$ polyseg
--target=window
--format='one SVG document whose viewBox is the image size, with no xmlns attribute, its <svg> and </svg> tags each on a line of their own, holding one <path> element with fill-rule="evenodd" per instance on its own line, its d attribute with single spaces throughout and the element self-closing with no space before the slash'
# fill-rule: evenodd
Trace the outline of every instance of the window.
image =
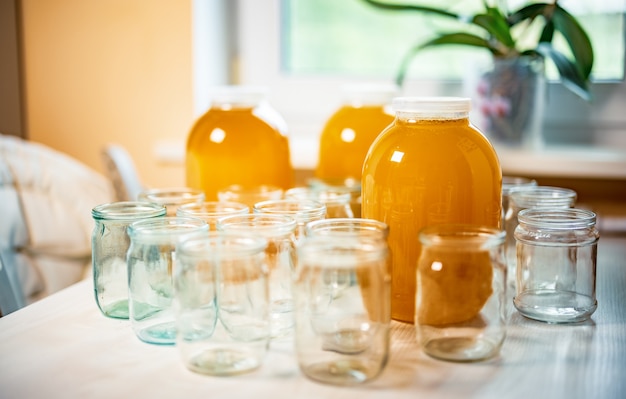
<svg viewBox="0 0 626 399">
<path fill-rule="evenodd" d="M 238 0 L 233 10 L 238 41 L 233 83 L 268 85 L 271 91 L 270 101 L 287 120 L 291 136 L 313 140 L 317 138 L 326 119 L 340 104 L 340 89 L 344 84 L 364 81 L 387 84 L 393 80 L 400 58 L 407 48 L 420 41 L 416 28 L 434 29 L 435 20 L 416 23 L 417 14 L 398 17 L 392 21 L 384 19 L 376 22 L 381 10 L 367 8 L 357 0 Z M 626 84 L 623 80 L 625 57 L 624 0 L 608 0 L 600 2 L 581 0 L 561 0 L 561 4 L 576 15 L 586 15 L 581 19 L 588 32 L 602 37 L 593 40 L 596 61 L 594 69 L 593 101 L 589 103 L 580 99 L 555 82 L 549 85 L 544 132 L 548 143 L 618 145 L 626 148 L 626 114 L 622 111 L 626 106 Z M 408 93 L 418 92 L 422 95 L 463 95 L 460 75 L 464 65 L 449 65 L 449 55 L 439 55 L 444 62 L 424 61 L 424 54 L 411 65 L 410 79 L 405 88 Z M 395 30 L 399 39 L 383 38 L 376 32 L 379 26 Z M 481 0 L 450 0 L 451 4 L 474 3 L 480 6 Z M 344 33 L 343 29 L 352 29 L 352 33 Z M 351 13 L 350 6 L 360 10 Z M 375 46 L 382 46 L 381 50 L 374 50 Z M 482 52 L 463 49 L 475 53 Z"/>
<path fill-rule="evenodd" d="M 334 74 L 356 74 L 363 77 L 393 77 L 404 55 L 411 47 L 431 39 L 435 32 L 466 30 L 467 25 L 450 19 L 416 12 L 397 12 L 377 9 L 360 0 L 281 0 L 281 66 L 284 73 L 290 75 L 313 74 L 325 75 Z M 593 74 L 596 81 L 622 80 L 624 71 L 623 0 L 611 0 L 591 2 L 587 0 L 561 0 L 561 4 L 576 15 L 590 36 L 594 47 L 595 61 Z M 456 46 L 432 48 L 421 52 L 411 66 L 411 75 L 431 79 L 462 79 L 468 63 L 489 59 L 489 54 L 483 50 Z M 448 0 L 449 10 L 459 13 L 474 13 L 483 9 L 481 0 Z M 539 35 L 539 25 L 535 24 L 522 32 L 519 28 L 516 33 L 528 38 L 531 47 Z M 422 0 L 412 3 L 440 7 L 442 1 Z M 518 9 L 528 2 L 508 0 L 510 9 Z M 552 77 L 556 77 L 556 71 L 548 70 Z M 465 62 L 450 62 L 451 59 Z"/>
</svg>

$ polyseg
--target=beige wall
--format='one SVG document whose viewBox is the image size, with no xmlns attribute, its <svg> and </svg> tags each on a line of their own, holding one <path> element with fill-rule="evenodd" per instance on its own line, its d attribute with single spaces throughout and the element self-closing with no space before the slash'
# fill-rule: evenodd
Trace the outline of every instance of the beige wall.
<svg viewBox="0 0 626 399">
<path fill-rule="evenodd" d="M 148 186 L 161 187 L 185 184 L 183 165 L 164 165 L 157 162 L 154 156 L 153 146 L 158 139 L 185 138 L 193 122 L 191 0 L 116 0 L 96 1 L 74 0 L 22 0 L 23 49 L 27 132 L 30 140 L 43 143 L 74 157 L 100 172 L 104 173 L 99 152 L 107 142 L 121 143 L 131 153 L 143 182 Z"/>
</svg>

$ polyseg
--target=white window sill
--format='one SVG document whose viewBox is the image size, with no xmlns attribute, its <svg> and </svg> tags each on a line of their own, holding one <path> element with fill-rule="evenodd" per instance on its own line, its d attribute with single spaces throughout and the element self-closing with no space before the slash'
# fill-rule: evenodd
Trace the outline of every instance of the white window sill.
<svg viewBox="0 0 626 399">
<path fill-rule="evenodd" d="M 534 151 L 496 147 L 504 175 L 518 175 L 538 177 L 555 177 L 626 180 L 626 150 L 599 147 L 565 146 L 548 146 L 543 149 Z M 316 167 L 319 144 L 317 137 L 297 137 L 290 137 L 292 162 L 294 169 L 301 170 L 312 170 Z M 163 140 L 157 142 L 154 147 L 154 152 L 157 162 L 162 163 L 183 165 L 185 155 L 185 142 L 174 140 Z"/>
</svg>

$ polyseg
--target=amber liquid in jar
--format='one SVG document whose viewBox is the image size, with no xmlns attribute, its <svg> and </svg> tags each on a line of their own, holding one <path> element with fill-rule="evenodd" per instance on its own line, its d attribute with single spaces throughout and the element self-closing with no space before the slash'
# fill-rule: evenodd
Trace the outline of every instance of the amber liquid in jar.
<svg viewBox="0 0 626 399">
<path fill-rule="evenodd" d="M 385 110 L 384 105 L 369 105 L 357 106 L 349 104 L 343 106 L 329 118 L 323 130 L 320 139 L 319 158 L 315 173 L 316 177 L 323 179 L 334 180 L 351 178 L 360 179 L 364 160 L 370 146 L 378 135 L 393 121 L 394 116 Z"/>
<path fill-rule="evenodd" d="M 264 185 L 277 186 L 285 190 L 293 186 L 295 177 L 291 163 L 288 137 L 261 107 L 249 102 L 241 103 L 233 101 L 215 103 L 194 125 L 188 137 L 186 151 L 186 180 L 187 186 L 204 190 L 207 201 L 217 201 L 218 190 L 234 184 L 249 187 Z"/>
<path fill-rule="evenodd" d="M 501 223 L 501 185 L 502 173 L 496 153 L 489 141 L 469 123 L 469 99 L 435 98 L 436 99 L 402 98 L 395 99 L 396 119 L 375 141 L 369 151 L 363 167 L 362 186 L 362 217 L 383 221 L 389 225 L 388 241 L 392 256 L 392 319 L 408 322 L 415 322 L 416 269 L 421 247 L 417 234 L 423 227 L 437 224 L 464 223 L 499 228 Z M 459 281 L 458 287 L 463 290 L 463 282 Z M 437 107 L 443 107 L 445 112 L 441 112 Z M 456 107 L 450 102 L 459 102 Z"/>
</svg>

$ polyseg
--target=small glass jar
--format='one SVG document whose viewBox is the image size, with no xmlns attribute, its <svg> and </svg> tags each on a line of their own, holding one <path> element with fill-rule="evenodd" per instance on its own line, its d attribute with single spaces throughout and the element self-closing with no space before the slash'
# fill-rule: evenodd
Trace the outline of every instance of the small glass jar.
<svg viewBox="0 0 626 399">
<path fill-rule="evenodd" d="M 386 246 L 388 252 L 387 238 L 389 233 L 389 229 L 386 223 L 371 219 L 355 218 L 330 218 L 309 222 L 305 228 L 305 233 L 306 237 L 322 236 L 330 236 L 339 238 L 346 237 L 366 237 L 380 241 L 381 245 Z M 334 280 L 333 289 L 333 297 L 339 296 L 344 289 L 350 285 L 350 276 L 349 272 L 338 270 L 334 273 L 327 276 Z M 391 271 L 391 256 L 388 256 L 388 262 L 387 269 L 390 274 Z"/>
<path fill-rule="evenodd" d="M 95 298 L 100 311 L 107 317 L 123 319 L 128 319 L 128 285 L 126 256 L 130 243 L 130 239 L 127 233 L 127 229 L 130 224 L 138 220 L 162 217 L 166 214 L 166 209 L 163 205 L 141 202 L 117 202 L 98 205 L 92 209 L 92 214 L 95 224 L 92 234 L 92 264 Z"/>
<path fill-rule="evenodd" d="M 185 217 L 194 217 L 202 219 L 209 224 L 209 228 L 213 231 L 217 230 L 217 220 L 223 217 L 235 215 L 244 215 L 249 213 L 250 208 L 245 204 L 234 202 L 206 201 L 208 202 L 186 204 L 178 207 L 176 216 Z"/>
<path fill-rule="evenodd" d="M 296 245 L 295 238 L 296 222 L 292 217 L 284 215 L 261 214 L 229 216 L 219 219 L 217 223 L 217 230 L 229 233 L 246 234 L 266 240 L 268 244 L 265 248 L 266 266 L 269 272 L 270 311 L 271 321 L 271 338 L 283 337 L 292 334 L 294 323 L 292 289 L 292 273 L 295 268 L 296 259 Z"/>
<path fill-rule="evenodd" d="M 329 188 L 325 189 L 315 189 L 307 187 L 296 187 L 290 189 L 285 192 L 285 198 L 306 199 L 310 199 L 322 202 L 326 205 L 326 218 L 353 218 L 354 216 L 350 203 L 352 198 L 351 193 L 345 190 L 334 190 Z"/>
<path fill-rule="evenodd" d="M 245 186 L 236 184 L 230 186 L 218 189 L 217 194 L 218 200 L 224 202 L 237 202 L 246 204 L 251 210 L 256 203 L 271 200 L 278 200 L 283 198 L 284 190 L 278 186 L 268 185 L 251 185 Z"/>
<path fill-rule="evenodd" d="M 530 178 L 517 176 L 502 176 L 502 202 L 503 222 L 505 219 L 506 215 L 509 205 L 509 196 L 511 191 L 515 189 L 530 187 L 535 187 L 538 185 L 536 180 Z"/>
<path fill-rule="evenodd" d="M 148 343 L 164 345 L 174 345 L 176 338 L 176 318 L 174 306 L 174 284 L 173 279 L 176 269 L 176 246 L 183 241 L 199 236 L 205 236 L 209 230 L 208 224 L 203 220 L 196 218 L 171 216 L 153 220 L 144 220 L 132 223 L 129 227 L 128 232 L 131 242 L 127 253 L 128 275 L 129 317 L 133 331 L 140 340 Z"/>
<path fill-rule="evenodd" d="M 328 178 L 324 179 L 318 178 L 309 178 L 306 186 L 314 190 L 331 190 L 339 192 L 346 192 L 350 194 L 350 207 L 355 218 L 361 218 L 361 180 L 352 178 L 340 179 L 332 179 Z"/>
<path fill-rule="evenodd" d="M 389 358 L 390 344 L 390 281 L 388 267 L 388 248 L 384 242 L 371 236 L 347 235 L 342 236 L 328 235 L 306 236 L 298 250 L 298 264 L 294 276 L 294 298 L 296 302 L 295 348 L 296 356 L 300 369 L 306 377 L 319 382 L 337 385 L 355 385 L 375 379 L 385 368 Z M 335 277 L 338 273 L 346 275 L 348 283 L 339 296 L 335 295 Z"/>
<path fill-rule="evenodd" d="M 311 222 L 306 225 L 305 232 L 307 236 L 321 235 L 344 236 L 356 235 L 357 236 L 370 236 L 377 239 L 385 241 L 389 233 L 389 226 L 385 223 L 374 219 L 352 218 L 334 218 L 330 219 L 325 219 Z"/>
<path fill-rule="evenodd" d="M 324 219 L 326 214 L 326 206 L 321 202 L 313 200 L 303 199 L 292 199 L 288 199 L 264 201 L 254 205 L 253 212 L 257 213 L 280 214 L 290 216 L 296 220 L 297 227 L 295 232 L 296 236 L 296 244 L 300 242 L 305 235 L 305 228 L 307 223 L 317 220 Z"/>
<path fill-rule="evenodd" d="M 509 201 L 507 211 L 505 215 L 504 223 L 506 234 L 505 251 L 507 262 L 507 271 L 508 287 L 513 291 L 515 286 L 516 266 L 516 244 L 514 232 L 518 224 L 518 215 L 521 210 L 529 208 L 570 208 L 574 206 L 577 198 L 577 193 L 573 190 L 566 188 L 547 186 L 520 186 L 509 189 Z"/>
<path fill-rule="evenodd" d="M 205 195 L 203 191 L 196 189 L 185 187 L 179 188 L 158 188 L 145 190 L 139 193 L 138 198 L 141 201 L 145 201 L 163 205 L 167 208 L 167 216 L 176 216 L 177 208 L 185 204 L 195 203 L 200 204 L 205 200 Z"/>
<path fill-rule="evenodd" d="M 591 211 L 573 208 L 567 209 L 555 208 L 553 209 L 526 209 L 519 212 L 519 224 L 514 233 L 517 244 L 517 291 L 514 301 L 515 308 L 523 315 L 532 319 L 553 323 L 564 323 L 584 321 L 592 315 L 598 306 L 595 293 L 596 277 L 597 244 L 599 240 L 599 233 L 595 227 L 596 215 Z"/>
<path fill-rule="evenodd" d="M 265 262 L 264 249 L 267 244 L 262 238 L 239 233 L 209 232 L 206 236 L 185 240 L 177 246 L 177 268 L 174 279 L 177 316 L 177 346 L 184 364 L 188 369 L 201 374 L 225 376 L 245 374 L 260 367 L 268 351 L 270 336 L 270 324 L 267 268 Z"/>
<path fill-rule="evenodd" d="M 422 245 L 422 251 L 418 261 L 416 278 L 417 282 L 415 320 L 417 339 L 425 353 L 432 357 L 444 360 L 460 362 L 470 362 L 488 359 L 498 354 L 506 334 L 505 308 L 506 270 L 503 246 L 505 233 L 502 229 L 472 225 L 460 225 L 452 224 L 426 227 L 420 231 L 419 238 Z"/>
</svg>

